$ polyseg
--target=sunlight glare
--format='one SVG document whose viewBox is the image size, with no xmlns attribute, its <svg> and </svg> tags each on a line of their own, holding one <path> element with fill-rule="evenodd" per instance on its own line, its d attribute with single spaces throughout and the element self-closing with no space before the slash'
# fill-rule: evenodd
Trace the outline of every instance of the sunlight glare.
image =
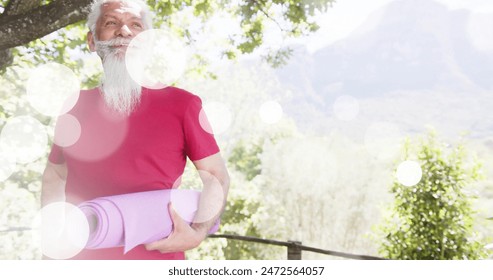
<svg viewBox="0 0 493 280">
<path fill-rule="evenodd" d="M 68 147 L 76 143 L 79 139 L 81 135 L 81 126 L 79 122 L 76 117 L 70 114 L 66 114 L 59 117 L 56 124 L 55 128 L 55 132 L 54 141 L 58 146 L 63 147 Z"/>
<path fill-rule="evenodd" d="M 401 163 L 399 165 L 396 172 L 396 175 L 398 182 L 405 186 L 409 186 L 407 187 L 413 186 L 419 183 L 422 177 L 422 170 L 420 165 L 418 162 L 409 160 Z"/>
<path fill-rule="evenodd" d="M 32 235 L 33 241 L 33 245 L 41 248 L 43 255 L 53 259 L 67 259 L 75 256 L 85 247 L 89 237 L 89 225 L 85 214 L 77 207 L 69 203 L 61 202 L 55 202 L 43 207 L 38 213 L 34 219 L 32 225 L 33 231 Z"/>
<path fill-rule="evenodd" d="M 199 120 L 201 125 L 203 129 L 209 133 L 218 135 L 224 133 L 228 129 L 231 124 L 232 120 L 232 115 L 231 111 L 227 105 L 223 103 L 219 102 L 207 102 L 203 107 L 200 113 Z"/>
<path fill-rule="evenodd" d="M 184 74 L 188 61 L 186 47 L 179 37 L 163 30 L 157 29 L 151 29 L 140 33 L 131 41 L 126 52 L 126 63 L 127 69 L 131 77 L 141 86 L 153 89 L 161 89 L 174 83 Z"/>
<path fill-rule="evenodd" d="M 56 63 L 49 63 L 40 66 L 33 70 L 27 82 L 26 89 L 28 99 L 31 105 L 39 112 L 47 116 L 57 116 L 68 112 L 75 104 L 78 98 L 80 87 L 80 81 L 71 69 L 63 65 Z"/>
</svg>

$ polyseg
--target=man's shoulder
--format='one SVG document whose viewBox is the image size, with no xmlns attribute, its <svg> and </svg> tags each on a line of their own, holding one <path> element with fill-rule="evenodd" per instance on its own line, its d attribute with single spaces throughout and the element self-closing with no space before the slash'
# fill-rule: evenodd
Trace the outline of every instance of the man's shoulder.
<svg viewBox="0 0 493 280">
<path fill-rule="evenodd" d="M 200 103 L 200 97 L 184 89 L 176 87 L 170 86 L 165 88 L 159 89 L 146 89 L 154 98 L 165 99 L 168 101 L 184 103 L 194 102 L 199 101 Z"/>
<path fill-rule="evenodd" d="M 99 88 L 97 87 L 93 88 L 87 89 L 82 89 L 80 90 L 80 94 L 90 94 L 97 93 L 95 94 L 99 93 Z"/>
</svg>

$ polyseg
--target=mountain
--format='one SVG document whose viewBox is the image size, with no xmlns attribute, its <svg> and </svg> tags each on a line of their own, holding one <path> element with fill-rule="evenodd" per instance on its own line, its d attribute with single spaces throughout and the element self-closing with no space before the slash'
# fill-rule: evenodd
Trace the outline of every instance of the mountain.
<svg viewBox="0 0 493 280">
<path fill-rule="evenodd" d="M 356 120 L 342 125 L 360 129 L 372 121 L 388 121 L 398 123 L 405 132 L 421 132 L 430 124 L 447 134 L 458 134 L 468 130 L 474 138 L 493 134 L 493 120 L 491 116 L 493 81 L 493 53 L 477 48 L 472 41 L 470 27 L 475 15 L 465 10 L 451 10 L 439 3 L 431 0 L 396 0 L 376 12 L 357 30 L 348 37 L 310 55 L 303 47 L 295 46 L 296 54 L 287 66 L 277 71 L 279 79 L 293 92 L 293 96 L 286 106 L 286 111 L 296 119 L 300 125 L 323 131 L 332 129 L 341 123 L 333 117 L 333 106 L 336 98 L 342 95 L 349 95 L 358 99 L 360 111 Z"/>
</svg>

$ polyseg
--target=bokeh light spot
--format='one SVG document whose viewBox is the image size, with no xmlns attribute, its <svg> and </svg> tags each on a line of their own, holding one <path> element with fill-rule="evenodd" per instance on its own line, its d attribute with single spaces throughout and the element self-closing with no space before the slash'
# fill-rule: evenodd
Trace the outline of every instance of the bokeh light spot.
<svg viewBox="0 0 493 280">
<path fill-rule="evenodd" d="M 55 128 L 55 132 L 54 141 L 57 145 L 63 147 L 67 147 L 72 145 L 76 143 L 79 139 L 81 135 L 81 126 L 79 122 L 76 117 L 70 114 L 66 114 L 59 117 L 56 124 Z"/>
<path fill-rule="evenodd" d="M 204 186 L 202 190 L 200 198 L 196 201 L 191 201 L 189 196 L 185 199 L 182 197 L 187 195 L 186 190 L 181 190 L 173 189 L 170 193 L 170 201 L 177 213 L 185 220 L 190 223 L 194 222 L 199 223 L 207 222 L 219 215 L 222 209 L 225 195 L 224 190 L 219 180 L 215 176 L 208 172 L 203 170 L 198 170 L 200 178 Z M 191 221 L 186 213 L 190 212 L 191 203 L 196 203 L 197 209 L 202 206 L 202 211 L 199 213 L 195 212 Z M 201 202 L 200 199 L 204 199 Z M 202 205 L 199 204 L 199 200 L 200 202 Z"/>
<path fill-rule="evenodd" d="M 75 256 L 85 247 L 89 237 L 89 225 L 86 217 L 82 211 L 77 207 L 71 204 L 63 202 L 56 202 L 43 207 L 36 216 L 32 224 L 33 232 L 33 239 L 34 245 L 40 247 L 43 255 L 53 259 L 67 259 Z"/>
<path fill-rule="evenodd" d="M 34 69 L 29 78 L 26 87 L 27 97 L 31 105 L 40 113 L 49 116 L 57 116 L 68 112 L 75 104 L 78 98 L 80 87 L 80 82 L 79 80 L 72 70 L 65 66 L 57 63 L 48 63 Z"/>
<path fill-rule="evenodd" d="M 262 104 L 259 110 L 260 117 L 263 122 L 269 124 L 274 124 L 280 121 L 282 117 L 283 113 L 283 111 L 282 107 L 278 102 L 274 101 L 269 101 Z"/>
<path fill-rule="evenodd" d="M 358 100 L 355 98 L 351 96 L 347 95 L 344 95 L 337 98 L 333 106 L 334 113 L 337 118 L 344 121 L 350 121 L 355 119 L 359 113 L 359 109 L 360 109 Z"/>
<path fill-rule="evenodd" d="M 65 148 L 64 152 L 75 158 L 85 161 L 94 161 L 101 160 L 109 156 L 119 149 L 125 140 L 129 130 L 129 121 L 126 116 L 106 107 L 103 100 L 99 100 L 97 105 L 94 106 L 94 114 L 78 120 L 81 127 L 81 132 L 80 136 L 74 144 Z M 74 135 L 68 137 L 72 141 L 75 139 Z M 78 125 L 71 121 L 73 125 Z M 74 131 L 77 129 L 75 126 Z"/>
<path fill-rule="evenodd" d="M 13 160 L 18 163 L 24 164 L 32 162 L 38 159 L 44 155 L 46 151 L 48 143 L 48 136 L 45 127 L 35 118 L 28 116 L 21 116 L 8 119 L 0 135 L 0 145 L 1 149 L 4 153 L 4 156 Z"/>
<path fill-rule="evenodd" d="M 164 30 L 155 29 L 151 29 L 140 33 L 133 39 L 129 45 L 125 56 L 127 69 L 132 78 L 136 82 L 141 86 L 153 89 L 158 89 L 163 88 L 175 82 L 182 76 L 185 71 L 188 61 L 186 47 L 178 36 L 172 34 Z"/>
<path fill-rule="evenodd" d="M 209 102 L 204 105 L 199 115 L 199 121 L 203 129 L 209 133 L 214 134 L 220 134 L 225 132 L 229 127 L 232 121 L 232 115 L 231 111 L 228 106 L 223 103 L 217 102 Z"/>
<path fill-rule="evenodd" d="M 399 165 L 396 172 L 396 175 L 398 182 L 405 186 L 413 186 L 419 183 L 422 177 L 422 170 L 420 164 L 414 161 L 412 161 L 408 160 L 401 163 Z"/>
<path fill-rule="evenodd" d="M 214 132 L 211 124 L 203 107 L 199 113 L 199 122 L 203 130 L 211 134 L 214 134 Z"/>
</svg>

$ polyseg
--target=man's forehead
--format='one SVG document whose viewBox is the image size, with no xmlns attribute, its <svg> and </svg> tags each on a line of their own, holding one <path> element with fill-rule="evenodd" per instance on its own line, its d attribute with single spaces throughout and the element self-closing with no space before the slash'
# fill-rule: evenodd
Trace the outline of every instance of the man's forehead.
<svg viewBox="0 0 493 280">
<path fill-rule="evenodd" d="M 108 15 L 112 14 L 116 15 L 121 14 L 131 14 L 140 18 L 141 16 L 142 9 L 138 4 L 130 2 L 111 1 L 111 2 L 104 3 L 102 6 L 102 14 L 105 15 L 109 14 Z"/>
</svg>

